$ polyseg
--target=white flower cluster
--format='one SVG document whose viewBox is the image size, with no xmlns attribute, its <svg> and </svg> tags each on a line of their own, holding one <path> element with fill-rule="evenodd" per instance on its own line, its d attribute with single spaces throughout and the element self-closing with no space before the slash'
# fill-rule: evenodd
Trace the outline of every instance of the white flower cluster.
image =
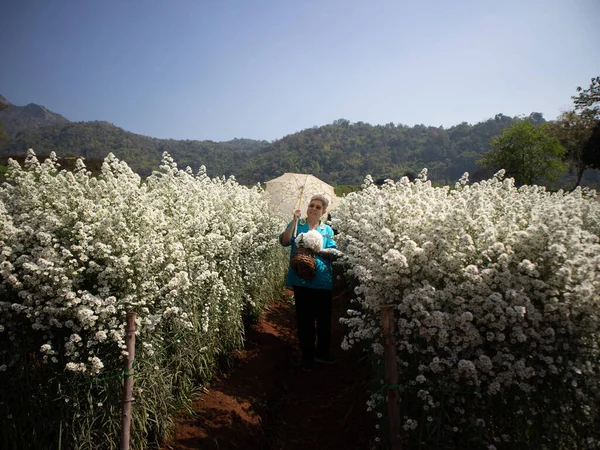
<svg viewBox="0 0 600 450">
<path fill-rule="evenodd" d="M 316 230 L 311 230 L 305 233 L 301 233 L 296 237 L 295 241 L 297 246 L 307 248 L 315 252 L 318 252 L 322 250 L 323 240 L 323 236 Z"/>
<path fill-rule="evenodd" d="M 554 440 L 557 431 L 544 437 L 545 425 L 569 420 L 569 426 L 556 428 L 576 430 L 589 437 L 594 415 L 598 414 L 600 359 L 600 204 L 594 200 L 595 193 L 579 189 L 569 193 L 550 193 L 538 186 L 515 187 L 513 179 L 503 179 L 503 171 L 486 181 L 469 184 L 467 174 L 454 187 L 433 188 L 424 171 L 414 183 L 406 178 L 377 187 L 367 178 L 363 190 L 344 197 L 332 221 L 339 233 L 338 242 L 346 257 L 347 273 L 354 281 L 358 307 L 341 320 L 350 327 L 343 344 L 345 348 L 365 339 L 376 353 L 383 353 L 379 311 L 381 306 L 393 304 L 397 320 L 396 333 L 401 384 L 419 387 L 419 394 L 403 391 L 402 396 L 411 406 L 411 418 L 403 426 L 407 432 L 415 428 L 414 421 L 440 407 L 440 397 L 452 398 L 454 410 L 447 424 L 431 424 L 452 432 L 455 427 L 465 429 L 470 424 L 495 422 L 495 432 Z M 518 422 L 502 418 L 519 414 Z M 513 405 L 511 411 L 493 405 Z M 544 421 L 532 419 L 539 414 L 546 415 Z M 488 434 L 481 442 L 492 442 Z M 524 428 L 510 428 L 520 422 Z"/>
<path fill-rule="evenodd" d="M 25 356 L 56 365 L 56 370 L 92 375 L 122 369 L 121 356 L 125 350 L 126 313 L 131 309 L 138 312 L 138 340 L 142 346 L 140 358 L 151 355 L 181 331 L 192 330 L 200 335 L 206 346 L 217 349 L 238 344 L 243 334 L 242 312 L 260 290 L 265 275 L 275 262 L 269 257 L 278 246 L 275 237 L 283 224 L 269 217 L 258 187 L 249 189 L 239 185 L 233 178 L 209 179 L 203 167 L 196 176 L 189 169 L 181 171 L 166 153 L 161 168 L 144 181 L 125 164 L 109 154 L 104 163 L 100 177 L 92 177 L 80 159 L 74 172 L 60 170 L 53 154 L 41 164 L 30 149 L 24 168 L 11 159 L 7 182 L 0 189 L 0 361 L 5 375 L 10 377 L 10 368 Z"/>
</svg>

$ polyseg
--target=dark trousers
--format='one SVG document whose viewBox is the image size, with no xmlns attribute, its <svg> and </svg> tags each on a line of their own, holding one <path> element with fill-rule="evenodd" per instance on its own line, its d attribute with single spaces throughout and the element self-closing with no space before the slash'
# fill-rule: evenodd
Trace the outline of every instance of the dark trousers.
<svg viewBox="0 0 600 450">
<path fill-rule="evenodd" d="M 294 291 L 298 337 L 303 361 L 312 361 L 315 356 L 320 357 L 325 357 L 330 354 L 331 334 L 332 300 L 332 290 L 314 289 L 295 286 Z M 316 335 L 317 341 L 315 350 L 315 319 L 316 321 Z"/>
</svg>

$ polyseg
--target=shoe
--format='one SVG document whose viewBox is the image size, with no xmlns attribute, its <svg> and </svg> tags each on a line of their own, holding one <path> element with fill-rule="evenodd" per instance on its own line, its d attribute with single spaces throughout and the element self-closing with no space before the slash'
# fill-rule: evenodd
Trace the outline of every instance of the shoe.
<svg viewBox="0 0 600 450">
<path fill-rule="evenodd" d="M 317 362 L 327 364 L 333 364 L 336 362 L 336 358 L 332 355 L 327 355 L 329 356 L 320 357 L 316 357 L 314 358 L 315 362 Z"/>
<path fill-rule="evenodd" d="M 315 361 L 311 360 L 307 361 L 304 361 L 302 364 L 302 370 L 306 372 L 308 372 L 316 370 L 317 368 Z"/>
</svg>

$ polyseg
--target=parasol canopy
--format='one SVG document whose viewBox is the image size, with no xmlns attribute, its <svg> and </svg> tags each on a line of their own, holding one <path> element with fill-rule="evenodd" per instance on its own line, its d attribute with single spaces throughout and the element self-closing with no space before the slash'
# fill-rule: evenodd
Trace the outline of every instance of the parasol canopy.
<svg viewBox="0 0 600 450">
<path fill-rule="evenodd" d="M 296 209 L 300 209 L 303 218 L 305 216 L 308 205 L 312 196 L 319 194 L 325 196 L 330 202 L 326 212 L 330 212 L 338 206 L 339 199 L 335 194 L 334 187 L 309 174 L 286 173 L 281 176 L 265 183 L 265 194 L 275 213 L 287 218 L 291 217 Z"/>
</svg>

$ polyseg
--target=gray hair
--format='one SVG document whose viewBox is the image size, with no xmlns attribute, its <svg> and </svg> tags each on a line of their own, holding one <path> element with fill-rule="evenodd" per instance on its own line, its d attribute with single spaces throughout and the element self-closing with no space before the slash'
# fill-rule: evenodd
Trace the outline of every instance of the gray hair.
<svg viewBox="0 0 600 450">
<path fill-rule="evenodd" d="M 322 204 L 324 212 L 325 211 L 326 211 L 329 205 L 329 199 L 322 195 L 319 194 L 312 196 L 313 197 L 309 200 L 312 202 L 314 200 L 320 201 Z"/>
</svg>

